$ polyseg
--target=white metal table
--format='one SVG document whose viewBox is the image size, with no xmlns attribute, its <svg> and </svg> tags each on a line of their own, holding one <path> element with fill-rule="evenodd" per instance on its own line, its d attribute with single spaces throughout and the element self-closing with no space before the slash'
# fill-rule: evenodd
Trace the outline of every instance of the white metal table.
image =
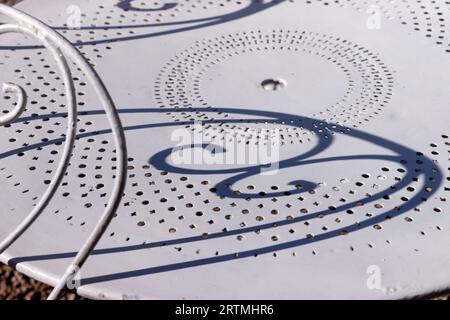
<svg viewBox="0 0 450 320">
<path fill-rule="evenodd" d="M 119 207 L 105 234 L 80 272 L 79 295 L 97 299 L 225 299 L 348 298 L 387 299 L 407 298 L 447 289 L 450 285 L 449 221 L 450 79 L 449 2 L 384 1 L 224 1 L 155 1 L 25 0 L 16 7 L 48 24 L 81 51 L 101 77 L 119 112 L 128 146 L 127 184 Z M 61 184 L 43 213 L 0 258 L 33 278 L 55 285 L 88 237 L 110 201 L 117 170 L 118 150 L 113 138 L 111 124 L 84 69 L 69 59 L 77 101 L 77 135 L 70 162 Z M 19 84 L 27 92 L 27 110 L 13 123 L 1 129 L 0 142 L 0 239 L 6 238 L 34 207 L 48 187 L 64 151 L 69 111 L 63 78 L 51 53 L 30 36 L 2 35 L 0 81 Z M 279 147 L 279 162 L 250 162 L 257 149 L 275 144 Z M 0 113 L 15 109 L 16 96 L 4 93 Z M 177 163 L 179 153 L 195 155 L 193 163 Z M 186 132 L 201 139 L 188 144 L 179 143 Z M 231 147 L 248 156 L 233 162 Z"/>
</svg>

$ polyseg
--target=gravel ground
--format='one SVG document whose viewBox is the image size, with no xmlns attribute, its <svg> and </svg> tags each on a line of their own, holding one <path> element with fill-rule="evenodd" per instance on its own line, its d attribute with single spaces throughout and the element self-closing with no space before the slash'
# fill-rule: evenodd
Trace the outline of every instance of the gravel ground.
<svg viewBox="0 0 450 320">
<path fill-rule="evenodd" d="M 46 299 L 51 292 L 52 288 L 17 272 L 11 267 L 1 264 L 0 267 L 0 300 L 41 300 Z M 66 292 L 61 297 L 62 300 L 80 300 L 82 298 L 73 293 Z"/>
</svg>

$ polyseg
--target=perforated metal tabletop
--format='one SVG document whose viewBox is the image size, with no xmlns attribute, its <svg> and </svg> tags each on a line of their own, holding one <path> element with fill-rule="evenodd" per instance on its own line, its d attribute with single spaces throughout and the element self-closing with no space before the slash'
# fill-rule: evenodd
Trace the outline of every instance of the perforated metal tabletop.
<svg viewBox="0 0 450 320">
<path fill-rule="evenodd" d="M 114 219 L 81 272 L 80 296 L 98 299 L 257 299 L 342 298 L 389 299 L 408 298 L 450 288 L 449 154 L 450 150 L 450 41 L 448 37 L 450 13 L 449 1 L 280 1 L 202 1 L 25 0 L 16 7 L 48 24 L 74 44 L 98 72 L 115 103 L 123 124 L 128 147 L 127 186 Z M 78 106 L 78 131 L 71 161 L 60 187 L 42 215 L 0 258 L 38 280 L 55 285 L 98 221 L 110 196 L 115 177 L 117 148 L 111 135 L 111 126 L 93 88 L 81 70 L 71 61 Z M 30 37 L 19 35 L 2 35 L 0 51 L 0 81 L 21 84 L 28 96 L 27 110 L 12 124 L 0 129 L 0 238 L 4 238 L 25 218 L 48 187 L 63 152 L 67 128 L 68 110 L 63 80 L 51 53 Z M 251 161 L 262 146 L 277 145 L 279 161 L 265 162 Z M 6 113 L 14 108 L 15 96 L 4 93 L 0 111 Z M 176 162 L 181 151 L 199 157 L 191 163 Z M 186 132 L 201 139 L 185 145 L 182 138 Z M 248 156 L 233 161 L 231 147 Z"/>
</svg>

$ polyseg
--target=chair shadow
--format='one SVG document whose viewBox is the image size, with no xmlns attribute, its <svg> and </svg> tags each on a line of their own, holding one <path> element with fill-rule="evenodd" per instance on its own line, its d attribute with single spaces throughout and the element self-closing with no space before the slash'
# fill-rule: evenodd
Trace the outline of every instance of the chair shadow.
<svg viewBox="0 0 450 320">
<path fill-rule="evenodd" d="M 79 40 L 72 42 L 72 45 L 79 47 L 89 45 L 108 44 L 118 42 L 123 42 L 164 36 L 201 29 L 218 25 L 241 19 L 272 8 L 283 3 L 288 0 L 272 0 L 265 2 L 260 2 L 250 1 L 246 7 L 234 12 L 202 19 L 195 19 L 166 23 L 155 23 L 132 25 L 121 25 L 113 26 L 109 25 L 99 26 L 92 26 L 77 28 L 72 28 L 65 26 L 52 26 L 53 29 L 60 31 L 72 31 L 77 32 L 82 31 L 103 30 L 107 31 L 117 29 L 140 29 L 181 25 L 181 27 L 175 29 L 129 36 L 85 41 Z M 156 9 L 138 9 L 132 6 L 132 1 L 120 1 L 115 5 L 125 11 L 147 12 L 154 11 L 166 11 L 177 7 L 177 2 L 165 5 Z M 39 49 L 44 48 L 40 45 L 24 45 L 22 46 L 0 46 L 0 50 L 20 50 Z"/>
<path fill-rule="evenodd" d="M 250 227 L 212 234 L 206 238 L 202 235 L 185 238 L 112 248 L 95 249 L 91 255 L 100 255 L 142 250 L 229 237 L 267 229 L 272 229 L 274 225 L 283 226 L 299 223 L 322 216 L 330 216 L 363 205 L 373 204 L 408 187 L 412 183 L 420 180 L 426 182 L 413 197 L 393 208 L 358 223 L 320 234 L 312 238 L 303 238 L 250 250 L 178 263 L 98 276 L 82 279 L 82 285 L 141 276 L 248 258 L 324 241 L 383 223 L 416 208 L 435 194 L 444 181 L 443 173 L 430 158 L 407 147 L 386 139 L 360 130 L 301 116 L 276 112 L 229 108 L 216 108 L 212 109 L 198 108 L 150 108 L 146 109 L 119 109 L 120 115 L 133 114 L 152 114 L 172 112 L 202 112 L 227 113 L 242 118 L 207 120 L 203 124 L 239 124 L 246 123 L 259 124 L 270 123 L 287 125 L 312 131 L 318 139 L 317 145 L 309 151 L 278 163 L 280 170 L 299 167 L 303 165 L 341 161 L 372 160 L 389 161 L 402 166 L 404 171 L 404 177 L 398 180 L 396 184 L 369 197 L 324 210 L 303 215 L 290 220 L 282 220 Z M 215 171 L 204 169 L 190 169 L 175 167 L 167 161 L 172 150 L 163 150 L 150 158 L 148 162 L 158 170 L 189 175 L 228 174 L 232 176 L 217 184 L 215 188 L 216 195 L 233 197 L 233 193 L 225 190 L 223 186 L 232 186 L 243 179 L 259 174 L 262 166 L 253 166 Z M 365 141 L 388 150 L 390 154 L 356 155 L 316 159 L 309 159 L 328 149 L 342 134 Z M 60 253 L 13 258 L 8 262 L 13 266 L 23 262 L 60 259 L 74 257 L 76 252 Z M 126 131 L 153 129 L 193 125 L 194 121 L 190 121 L 154 123 L 124 127 Z M 0 154 L 1 159 L 23 152 L 59 143 L 64 143 L 64 139 L 56 139 L 8 151 Z M 17 122 L 33 121 L 41 119 L 67 117 L 65 113 L 20 118 Z M 78 134 L 77 140 L 99 135 L 109 134 L 112 130 L 107 129 Z M 105 114 L 100 110 L 80 112 L 79 117 Z M 284 196 L 303 191 L 289 190 L 293 193 L 284 192 L 278 196 Z M 246 194 L 245 197 L 260 197 L 260 194 Z M 315 188 L 314 184 L 310 183 L 307 188 Z"/>
</svg>

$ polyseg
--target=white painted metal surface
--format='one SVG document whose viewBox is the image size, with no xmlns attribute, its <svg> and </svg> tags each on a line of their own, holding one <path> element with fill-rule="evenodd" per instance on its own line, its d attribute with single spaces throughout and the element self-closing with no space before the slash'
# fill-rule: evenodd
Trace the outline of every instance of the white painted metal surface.
<svg viewBox="0 0 450 320">
<path fill-rule="evenodd" d="M 100 74 L 119 109 L 129 147 L 128 183 L 120 209 L 100 244 L 82 270 L 79 294 L 93 298 L 366 298 L 371 299 L 411 297 L 450 287 L 449 220 L 449 111 L 450 50 L 446 22 L 450 17 L 450 4 L 444 0 L 427 3 L 407 1 L 72 1 L 23 1 L 18 7 L 45 21 L 78 46 Z M 93 89 L 75 66 L 74 75 L 79 103 L 78 137 L 67 176 L 46 211 L 18 241 L 1 258 L 37 279 L 55 284 L 98 221 L 111 192 L 116 161 L 110 126 Z M 3 36 L 1 44 L 1 81 L 19 83 L 28 93 L 28 107 L 18 121 L 0 132 L 1 238 L 5 237 L 20 223 L 46 189 L 62 152 L 67 112 L 62 79 L 49 52 L 23 36 Z M 175 165 L 171 158 L 174 129 L 201 130 L 219 145 L 224 137 L 241 146 L 268 144 L 267 135 L 281 129 L 280 170 L 274 175 L 261 175 L 261 167 L 253 165 Z M 3 95 L 2 110 L 14 110 L 13 96 Z"/>
</svg>

